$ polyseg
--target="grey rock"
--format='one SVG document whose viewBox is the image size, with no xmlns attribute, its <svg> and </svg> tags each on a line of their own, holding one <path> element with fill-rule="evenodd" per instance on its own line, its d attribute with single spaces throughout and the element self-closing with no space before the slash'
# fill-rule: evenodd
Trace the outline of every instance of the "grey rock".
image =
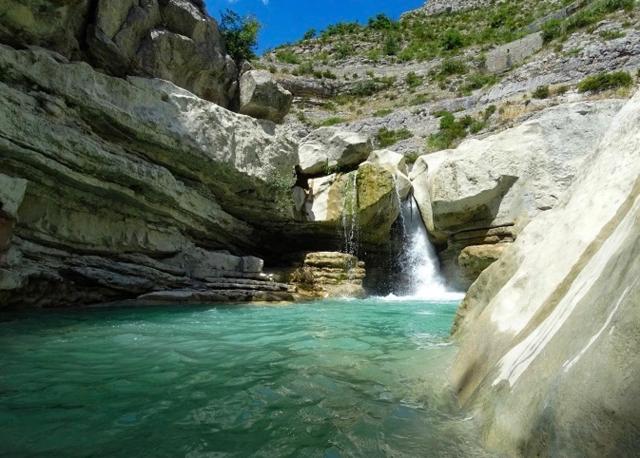
<svg viewBox="0 0 640 458">
<path fill-rule="evenodd" d="M 152 290 L 195 286 L 213 276 L 260 277 L 261 273 L 243 273 L 243 258 L 218 251 L 223 248 L 238 254 L 256 253 L 263 246 L 252 226 L 257 222 L 287 220 L 269 180 L 276 176 L 288 177 L 298 160 L 296 146 L 283 131 L 265 127 L 260 121 L 230 112 L 167 81 L 130 77 L 125 80 L 94 71 L 87 63 L 66 63 L 53 54 L 40 49 L 19 51 L 0 45 L 0 66 L 6 70 L 0 89 L 0 129 L 3 169 L 0 178 L 0 199 L 13 220 L 17 220 L 0 279 L 0 306 L 41 306 L 83 304 L 126 298 Z M 55 115 L 45 108 L 52 103 L 58 108 Z M 38 92 L 24 85 L 25 80 L 38 87 Z"/>
<path fill-rule="evenodd" d="M 347 168 L 356 166 L 366 160 L 373 149 L 373 143 L 370 137 L 362 134 L 346 131 L 332 127 L 324 127 L 316 130 L 303 139 L 299 147 L 300 165 L 305 173 L 313 175 L 337 168 Z"/>
<path fill-rule="evenodd" d="M 240 112 L 247 115 L 262 119 L 267 119 L 277 123 L 280 123 L 288 113 L 292 103 L 293 97 L 291 93 L 278 84 L 269 72 L 258 70 L 251 70 L 242 74 L 240 81 Z"/>
</svg>

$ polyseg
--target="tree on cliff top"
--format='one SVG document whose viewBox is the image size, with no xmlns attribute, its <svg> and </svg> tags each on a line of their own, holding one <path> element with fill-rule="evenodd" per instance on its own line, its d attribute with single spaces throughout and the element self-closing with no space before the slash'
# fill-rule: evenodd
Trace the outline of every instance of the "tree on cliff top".
<svg viewBox="0 0 640 458">
<path fill-rule="evenodd" d="M 257 36 L 261 26 L 257 19 L 253 17 L 242 17 L 230 9 L 227 9 L 221 13 L 220 27 L 219 27 L 227 47 L 227 51 L 237 63 L 246 60 L 250 60 L 256 57 L 255 50 L 257 43 Z"/>
</svg>

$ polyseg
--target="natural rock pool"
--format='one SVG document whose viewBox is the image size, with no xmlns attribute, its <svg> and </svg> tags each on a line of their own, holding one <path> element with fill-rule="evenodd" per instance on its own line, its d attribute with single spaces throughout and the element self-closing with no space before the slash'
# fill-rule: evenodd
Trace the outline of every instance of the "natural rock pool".
<svg viewBox="0 0 640 458">
<path fill-rule="evenodd" d="M 0 315 L 0 456 L 191 456 L 306 456 L 334 457 L 343 456 L 479 456 L 469 415 L 458 411 L 446 385 L 446 370 L 455 349 L 447 340 L 457 301 L 436 302 L 370 299 L 276 306 L 252 306 L 51 311 Z"/>
</svg>

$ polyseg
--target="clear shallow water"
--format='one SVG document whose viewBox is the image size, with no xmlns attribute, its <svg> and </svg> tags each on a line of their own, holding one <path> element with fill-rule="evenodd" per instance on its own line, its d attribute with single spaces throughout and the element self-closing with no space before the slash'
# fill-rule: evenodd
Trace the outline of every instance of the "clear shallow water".
<svg viewBox="0 0 640 458">
<path fill-rule="evenodd" d="M 361 301 L 333 301 L 277 307 L 257 306 L 93 310 L 0 315 L 0 456 L 147 456 L 160 457 L 283 456 L 326 457 L 353 456 L 468 456 L 480 454 L 474 445 L 472 422 L 456 411 L 443 377 L 455 349 L 446 341 L 457 302 L 389 301 L 372 299 Z"/>
</svg>

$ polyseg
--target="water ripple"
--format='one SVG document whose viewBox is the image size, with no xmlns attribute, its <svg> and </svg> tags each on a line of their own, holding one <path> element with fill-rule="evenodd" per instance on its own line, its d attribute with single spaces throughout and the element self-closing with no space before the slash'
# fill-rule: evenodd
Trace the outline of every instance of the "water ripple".
<svg viewBox="0 0 640 458">
<path fill-rule="evenodd" d="M 443 379 L 454 349 L 446 338 L 455 312 L 456 302 L 441 302 L 368 300 L 364 301 L 330 301 L 281 307 L 253 307 L 125 309 L 17 314 L 0 316 L 0 441 L 3 445 L 0 456 L 148 456 L 158 457 L 388 456 L 456 456 L 481 454 L 470 441 L 473 425 L 456 409 Z"/>
</svg>

